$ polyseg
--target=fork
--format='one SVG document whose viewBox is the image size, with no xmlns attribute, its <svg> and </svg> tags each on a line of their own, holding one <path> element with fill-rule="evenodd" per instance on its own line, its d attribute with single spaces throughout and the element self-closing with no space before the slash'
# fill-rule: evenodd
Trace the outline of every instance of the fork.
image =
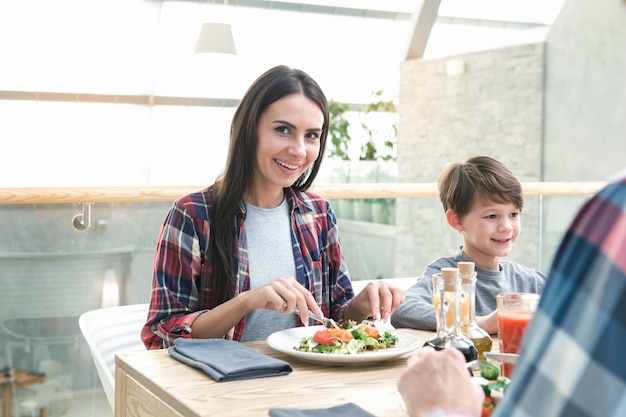
<svg viewBox="0 0 626 417">
<path fill-rule="evenodd" d="M 473 370 L 476 368 L 481 371 L 484 368 L 497 368 L 496 366 L 486 361 L 478 359 L 477 359 L 466 363 L 466 367 L 469 371 L 472 376 L 473 374 Z"/>
<path fill-rule="evenodd" d="M 312 311 L 308 310 L 308 316 L 309 318 L 321 323 L 326 327 L 328 328 L 335 327 L 333 328 L 341 329 L 341 327 L 331 318 L 329 318 L 321 317 L 313 313 Z M 299 314 L 299 309 L 297 308 L 293 311 L 297 314 Z M 286 307 L 288 303 L 284 302 L 284 307 Z"/>
<path fill-rule="evenodd" d="M 332 327 L 339 329 L 341 329 L 340 328 L 336 322 L 331 318 L 329 318 L 321 317 L 313 313 L 312 311 L 308 310 L 308 317 L 316 321 L 323 323 L 324 326 L 329 328 Z"/>
</svg>

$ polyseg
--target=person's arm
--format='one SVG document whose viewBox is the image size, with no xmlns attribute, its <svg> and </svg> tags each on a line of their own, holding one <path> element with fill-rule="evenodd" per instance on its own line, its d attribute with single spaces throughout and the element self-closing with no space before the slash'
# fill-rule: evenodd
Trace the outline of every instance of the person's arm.
<svg viewBox="0 0 626 417">
<path fill-rule="evenodd" d="M 238 295 L 214 308 L 203 313 L 194 320 L 191 327 L 193 338 L 221 338 L 250 312 L 258 309 L 279 310 L 287 314 L 293 313 L 298 309 L 301 323 L 308 323 L 308 309 L 319 315 L 321 312 L 312 294 L 298 282 L 292 278 L 281 277 L 263 286 L 239 293 Z"/>
<path fill-rule="evenodd" d="M 462 354 L 457 350 L 452 348 L 436 351 L 429 347 L 424 347 L 419 355 L 410 359 L 407 367 L 401 374 L 397 382 L 398 389 L 405 403 L 408 412 L 411 417 L 462 417 L 480 416 L 484 394 L 481 387 L 472 381 L 470 375 L 465 366 L 466 362 Z"/>
<path fill-rule="evenodd" d="M 487 315 L 483 316 L 476 316 L 476 324 L 491 335 L 497 334 L 498 330 L 497 321 L 497 309 Z"/>
<path fill-rule="evenodd" d="M 194 195 L 188 195 L 175 202 L 169 211 L 159 234 L 154 261 L 150 307 L 147 321 L 142 330 L 142 338 L 147 348 L 156 349 L 170 346 L 177 337 L 190 337 L 192 323 L 204 311 L 197 311 L 198 290 L 194 279 L 200 275 L 202 267 L 200 248 L 204 246 L 201 238 L 209 238 L 196 233 L 203 228 L 197 225 L 203 216 L 191 210 L 201 206 L 194 204 Z"/>
<path fill-rule="evenodd" d="M 433 304 L 432 287 L 432 280 L 424 276 L 408 289 L 404 301 L 393 313 L 391 317 L 391 324 L 397 328 L 409 328 L 432 331 L 436 330 L 436 321 Z"/>
</svg>

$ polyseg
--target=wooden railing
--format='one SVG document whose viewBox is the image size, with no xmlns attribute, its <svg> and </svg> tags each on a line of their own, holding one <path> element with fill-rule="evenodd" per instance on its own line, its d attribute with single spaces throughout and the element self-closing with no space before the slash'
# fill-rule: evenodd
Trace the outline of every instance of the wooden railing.
<svg viewBox="0 0 626 417">
<path fill-rule="evenodd" d="M 140 186 L 136 187 L 70 187 L 48 188 L 0 188 L 0 204 L 60 204 L 88 202 L 92 203 L 117 202 L 160 202 L 173 201 L 183 195 L 204 188 L 203 186 Z M 321 184 L 313 186 L 312 191 L 320 194 L 327 198 L 413 198 L 438 197 L 437 183 L 349 183 L 347 184 Z M 589 195 L 600 189 L 606 183 L 602 182 L 528 182 L 522 184 L 526 196 L 558 196 Z"/>
</svg>

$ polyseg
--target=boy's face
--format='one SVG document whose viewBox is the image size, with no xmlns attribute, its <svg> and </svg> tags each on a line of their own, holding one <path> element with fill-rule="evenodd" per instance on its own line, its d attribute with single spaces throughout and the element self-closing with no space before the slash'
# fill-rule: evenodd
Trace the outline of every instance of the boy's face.
<svg viewBox="0 0 626 417">
<path fill-rule="evenodd" d="M 508 203 L 504 204 L 482 199 L 475 199 L 471 209 L 462 219 L 457 219 L 457 225 L 451 224 L 462 233 L 464 240 L 464 252 L 478 264 L 488 264 L 492 261 L 498 262 L 496 258 L 508 256 L 514 243 L 518 237 L 521 229 L 520 210 L 512 204 Z"/>
</svg>

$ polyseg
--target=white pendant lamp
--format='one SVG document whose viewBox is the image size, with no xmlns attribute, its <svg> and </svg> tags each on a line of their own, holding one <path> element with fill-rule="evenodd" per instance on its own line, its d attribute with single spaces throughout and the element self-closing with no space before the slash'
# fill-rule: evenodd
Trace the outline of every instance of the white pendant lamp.
<svg viewBox="0 0 626 417">
<path fill-rule="evenodd" d="M 235 46 L 230 24 L 220 23 L 204 23 L 201 28 L 197 41 L 195 51 L 197 53 L 215 53 L 236 54 Z"/>
</svg>

